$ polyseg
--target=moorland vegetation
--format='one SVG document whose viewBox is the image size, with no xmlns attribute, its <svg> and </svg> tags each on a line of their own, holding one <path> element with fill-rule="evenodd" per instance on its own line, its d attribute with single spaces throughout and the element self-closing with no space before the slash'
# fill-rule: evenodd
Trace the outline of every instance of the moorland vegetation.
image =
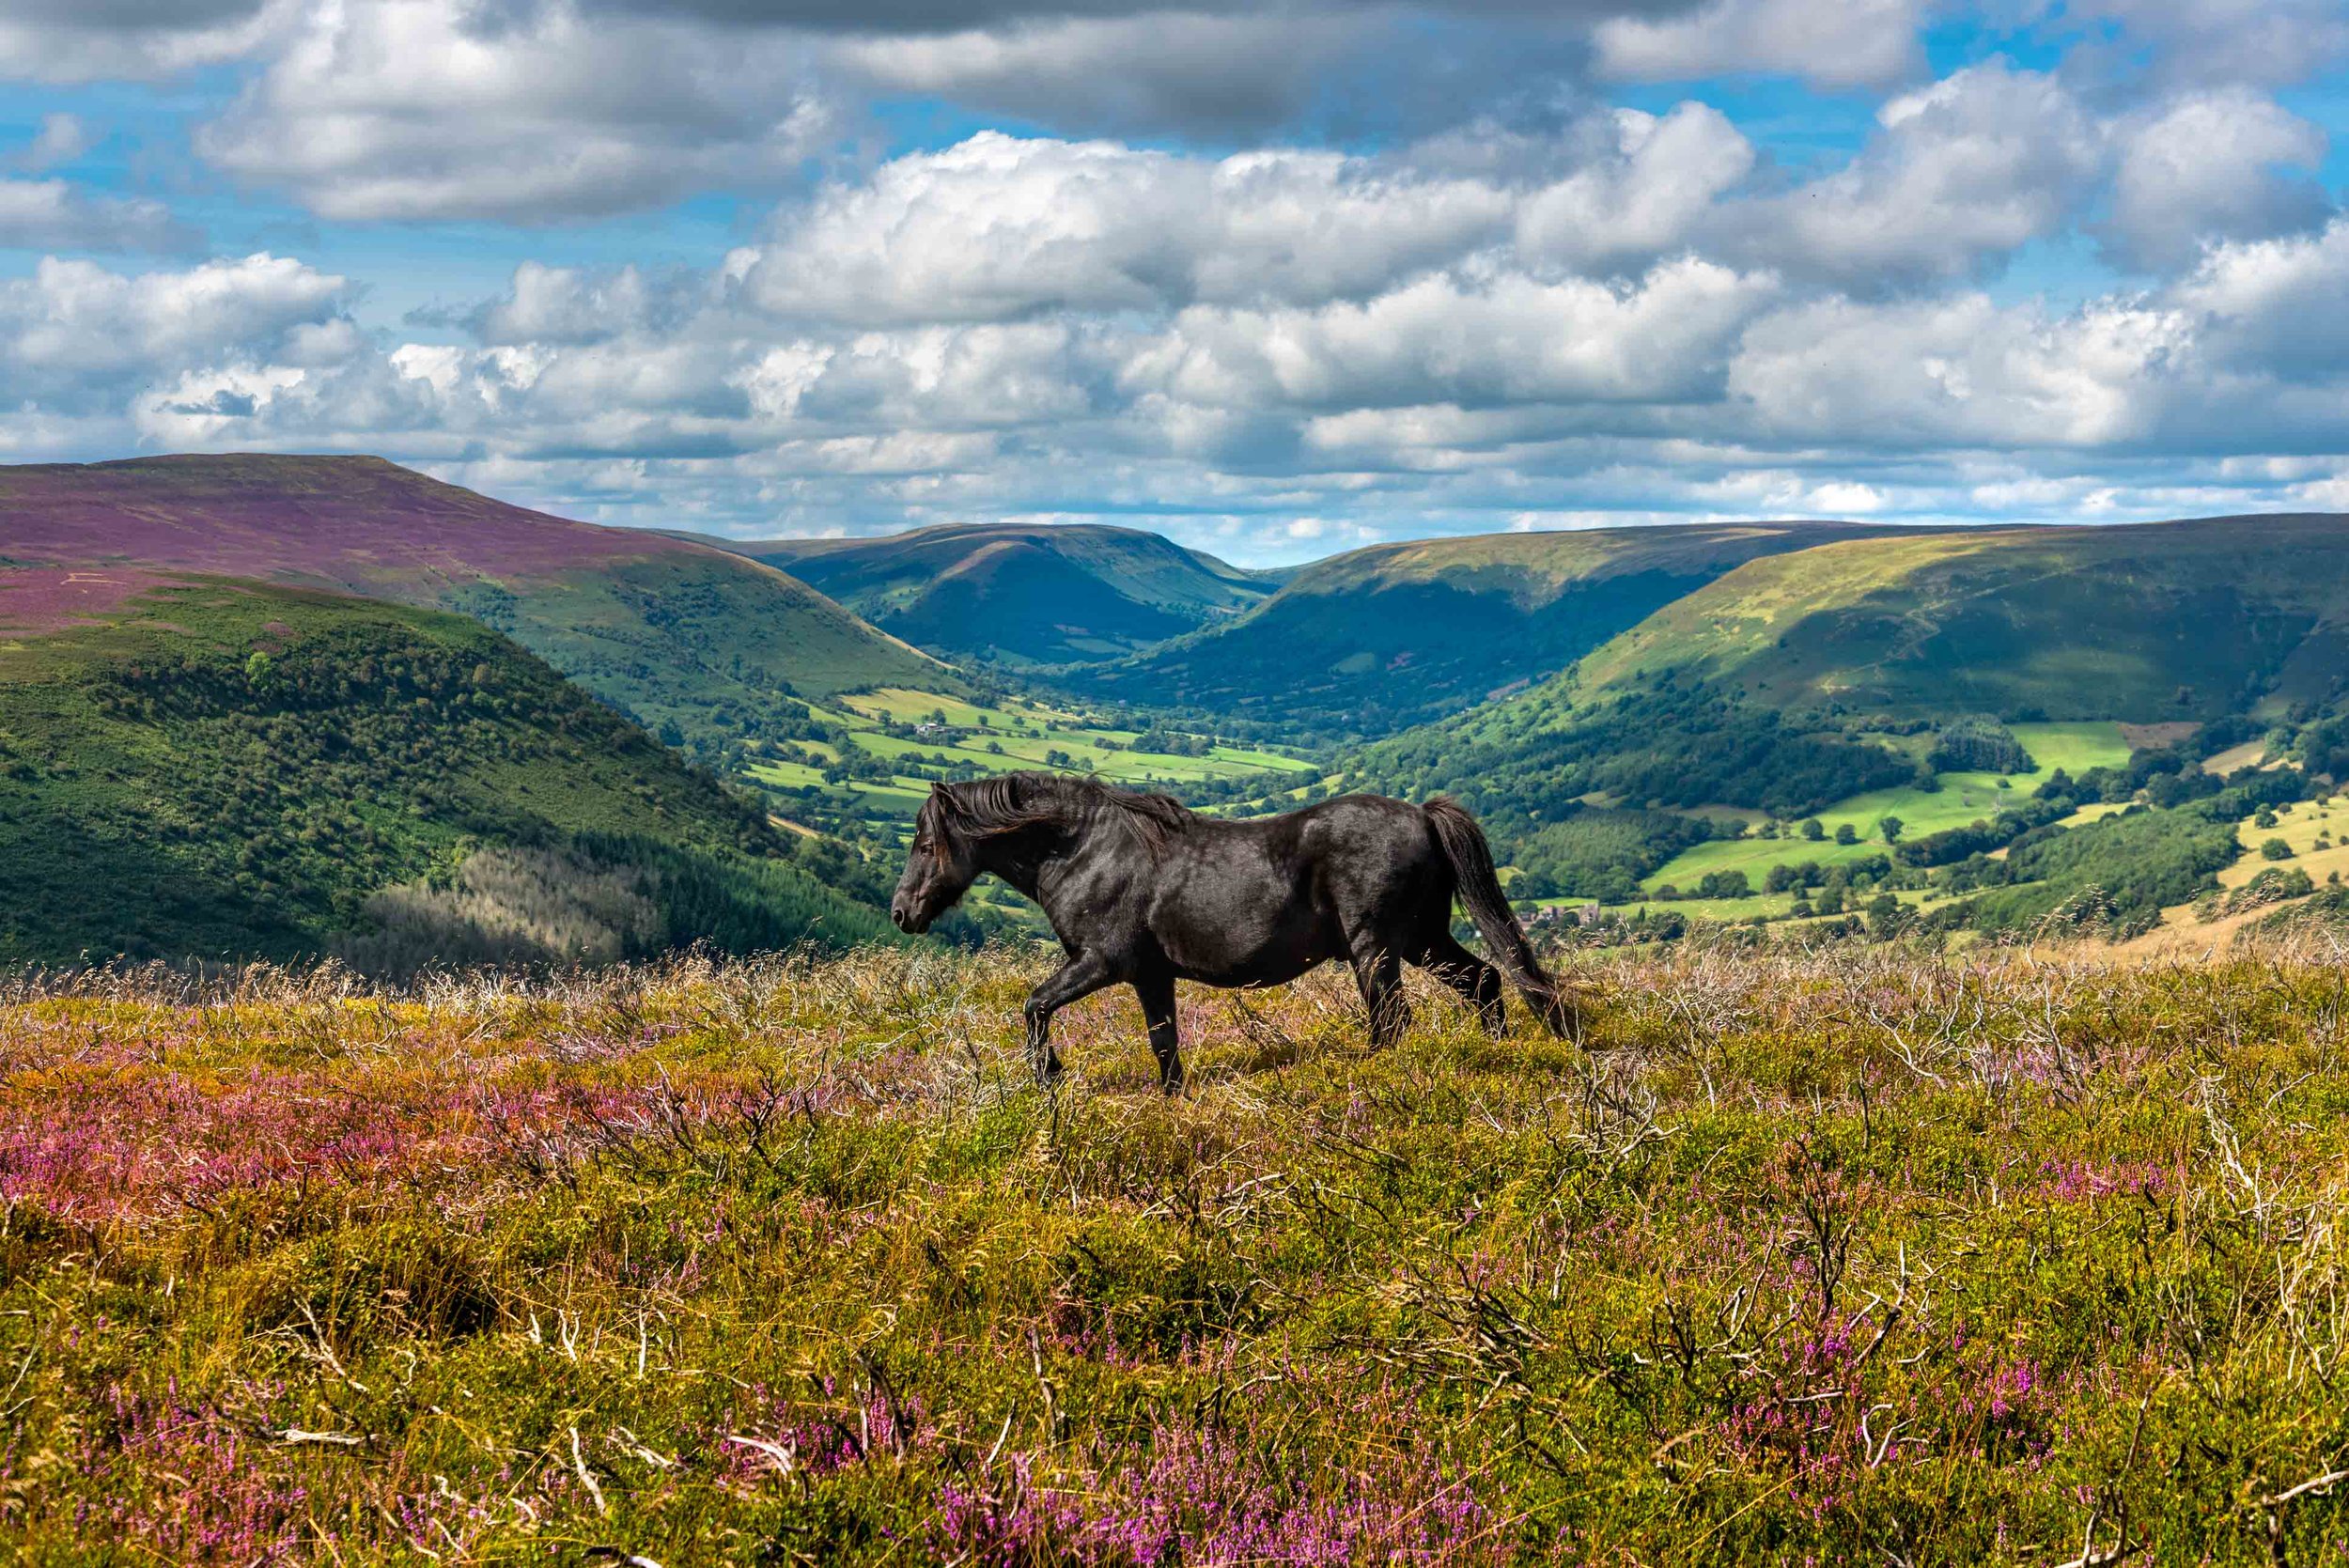
<svg viewBox="0 0 2349 1568">
<path fill-rule="evenodd" d="M 1439 994 L 1394 1048 L 1365 1052 L 1352 992 L 1330 976 L 1270 995 L 1194 998 L 1191 1093 L 1165 1100 L 1129 1001 L 1105 997 L 1064 1017 L 1070 1081 L 1050 1097 L 1029 1086 L 1017 1005 L 1042 968 L 1025 952 L 860 954 L 634 968 L 530 985 L 489 975 L 380 992 L 335 970 L 195 980 L 160 970 L 16 982 L 0 1006 L 0 1364 L 9 1369 L 0 1534 L 25 1563 L 514 1562 L 1450 1563 L 1634 1561 L 2321 1562 L 2347 1529 L 2349 1079 L 2342 952 L 2316 933 L 2191 965 L 2109 965 L 2073 950 L 1929 956 L 1897 945 L 1608 949 L 1579 963 L 1600 1000 L 1582 1047 L 1520 1032 L 1495 1042 Z"/>
</svg>

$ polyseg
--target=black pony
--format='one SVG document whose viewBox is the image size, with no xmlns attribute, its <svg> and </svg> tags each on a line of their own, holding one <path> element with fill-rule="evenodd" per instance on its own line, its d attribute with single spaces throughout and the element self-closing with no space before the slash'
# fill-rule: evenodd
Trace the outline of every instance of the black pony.
<svg viewBox="0 0 2349 1568">
<path fill-rule="evenodd" d="M 1227 987 L 1282 985 L 1333 957 L 1350 961 L 1368 1009 L 1374 1044 L 1390 1043 L 1408 1023 L 1399 962 L 1424 967 L 1471 1003 L 1491 1033 L 1504 1028 L 1501 974 L 1454 939 L 1450 915 L 1455 894 L 1544 1024 L 1563 1036 L 1574 1031 L 1573 1008 L 1540 964 L 1505 902 L 1483 832 L 1464 808 L 1440 797 L 1421 807 L 1390 798 L 1352 794 L 1267 819 L 1223 820 L 1198 815 L 1164 795 L 1135 793 L 1071 776 L 1019 773 L 935 787 L 918 815 L 914 841 L 891 908 L 899 928 L 918 934 L 958 900 L 980 873 L 990 872 L 1041 906 L 1068 955 L 1064 966 L 1035 988 L 1024 1007 L 1028 1048 L 1039 1082 L 1053 1082 L 1061 1068 L 1049 1036 L 1054 1012 L 1113 983 L 1131 984 L 1141 1000 L 1166 1092 L 1182 1085 L 1174 1001 L 1177 979 Z"/>
</svg>

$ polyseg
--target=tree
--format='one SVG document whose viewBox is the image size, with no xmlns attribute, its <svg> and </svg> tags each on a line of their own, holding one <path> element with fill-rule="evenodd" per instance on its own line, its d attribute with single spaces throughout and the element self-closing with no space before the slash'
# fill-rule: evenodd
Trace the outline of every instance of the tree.
<svg viewBox="0 0 2349 1568">
<path fill-rule="evenodd" d="M 1844 846 L 1856 845 L 1859 841 L 1857 831 L 1851 823 L 1846 822 L 1838 824 L 1834 835 L 1834 843 Z"/>
<path fill-rule="evenodd" d="M 1906 923 L 1906 912 L 1897 897 L 1887 892 L 1879 893 L 1870 900 L 1865 910 L 1872 935 L 1881 939 L 1896 935 Z"/>
<path fill-rule="evenodd" d="M 2260 852 L 2263 859 L 2272 862 L 2279 862 L 2292 859 L 2295 853 L 2289 844 L 2281 838 L 2271 838 L 2261 844 Z"/>
<path fill-rule="evenodd" d="M 1877 825 L 1884 841 L 1888 846 L 1897 843 L 1905 825 L 1899 817 L 1889 815 L 1880 819 Z"/>
<path fill-rule="evenodd" d="M 1800 826 L 1801 836 L 1806 840 L 1813 842 L 1823 841 L 1827 836 L 1823 823 L 1816 817 L 1805 819 Z"/>
</svg>

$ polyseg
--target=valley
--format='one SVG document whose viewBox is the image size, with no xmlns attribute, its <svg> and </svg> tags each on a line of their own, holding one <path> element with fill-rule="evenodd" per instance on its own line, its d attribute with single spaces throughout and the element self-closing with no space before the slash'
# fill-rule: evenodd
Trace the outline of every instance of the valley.
<svg viewBox="0 0 2349 1568">
<path fill-rule="evenodd" d="M 1054 672 L 1056 682 L 1071 691 L 1199 712 L 1283 734 L 1341 741 L 1381 736 L 1439 718 L 1552 674 L 1644 617 L 1750 560 L 1880 532 L 1850 523 L 1764 522 L 1478 536 L 1372 546 L 1298 567 L 1270 598 L 1244 613 L 1127 660 Z"/>
<path fill-rule="evenodd" d="M 751 859 L 814 880 L 789 899 L 797 930 L 872 934 L 913 815 L 933 784 L 1024 768 L 1087 772 L 1225 815 L 1262 815 L 1348 789 L 1460 797 L 1486 824 L 1512 901 L 1548 924 L 1640 941 L 1707 923 L 1975 941 L 2058 923 L 2124 938 L 2252 885 L 2267 844 L 2241 825 L 2267 812 L 2317 879 L 2261 881 L 2261 898 L 2306 901 L 2349 854 L 2293 813 L 2349 769 L 2349 519 L 2312 515 L 2110 526 L 1906 531 L 1816 520 L 1446 538 L 1371 547 L 1279 572 L 1243 569 L 1136 529 L 972 525 L 864 539 L 720 541 L 597 527 L 516 507 L 368 458 L 216 458 L 0 470 L 0 629 L 21 670 L 72 668 L 101 686 L 153 658 L 275 658 L 278 619 L 238 624 L 226 608 L 300 595 L 301 624 L 390 629 L 385 611 L 450 615 L 639 735 L 754 821 Z M 563 859 L 580 832 L 619 831 L 627 815 L 599 808 L 421 837 L 339 872 L 318 859 L 291 881 L 252 875 L 92 918 L 78 939 L 89 950 L 313 952 L 383 920 L 416 878 L 424 905 L 497 908 L 496 887 L 597 886 L 611 867 Z M 985 883 L 950 936 L 1036 929 L 1021 902 Z M 420 714 L 453 737 L 524 745 L 480 732 L 461 689 L 441 686 Z M 254 758 L 262 788 L 288 800 L 314 789 L 297 759 Z M 219 927 L 174 922 L 209 896 L 251 907 Z M 654 844 L 701 843 L 656 815 L 642 821 Z M 158 605 L 206 604 L 200 633 Z M 511 808 L 542 789 L 535 781 L 487 796 Z"/>
<path fill-rule="evenodd" d="M 743 773 L 787 822 L 858 844 L 883 859 L 901 853 L 912 820 L 933 784 L 1025 768 L 1085 772 L 1134 788 L 1169 791 L 1196 802 L 1223 797 L 1260 794 L 1274 782 L 1319 774 L 1316 764 L 1284 753 L 1211 742 L 1205 737 L 1116 727 L 1111 721 L 1027 696 L 1003 694 L 989 703 L 900 688 L 882 688 L 809 706 L 812 720 L 825 737 L 754 750 Z M 1033 909 L 988 878 L 972 895 L 979 909 L 1034 930 Z M 1187 748 L 1179 753 L 1150 749 L 1168 744 Z"/>
</svg>

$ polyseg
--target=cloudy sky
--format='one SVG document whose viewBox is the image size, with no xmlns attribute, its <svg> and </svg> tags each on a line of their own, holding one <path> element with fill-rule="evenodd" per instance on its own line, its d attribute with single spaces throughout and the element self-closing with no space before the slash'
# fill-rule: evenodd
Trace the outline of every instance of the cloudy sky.
<svg viewBox="0 0 2349 1568">
<path fill-rule="evenodd" d="M 0 462 L 246 448 L 374 451 L 497 494 L 598 520 L 749 535 L 875 531 L 983 518 L 1141 522 L 1247 563 L 1296 560 L 1377 537 L 1730 516 L 2052 520 L 2349 506 L 2349 0 L 1206 0 L 1178 8 L 1097 0 L 0 0 Z"/>
</svg>

